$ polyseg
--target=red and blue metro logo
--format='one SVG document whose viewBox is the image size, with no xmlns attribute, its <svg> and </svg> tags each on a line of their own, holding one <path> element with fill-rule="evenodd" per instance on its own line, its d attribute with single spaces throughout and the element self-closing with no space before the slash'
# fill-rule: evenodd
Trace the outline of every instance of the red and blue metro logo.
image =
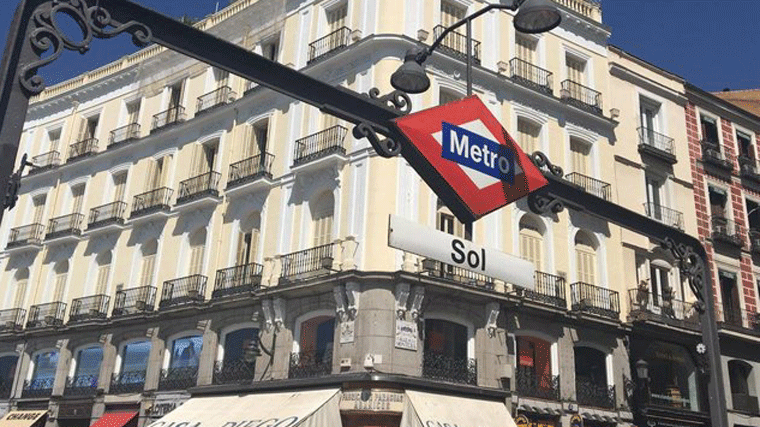
<svg viewBox="0 0 760 427">
<path fill-rule="evenodd" d="M 497 209 L 510 203 L 547 184 L 546 179 L 477 96 L 467 98 L 399 118 L 395 121 L 400 130 L 412 142 L 403 146 L 402 154 L 410 164 L 461 221 L 473 221 Z"/>
</svg>

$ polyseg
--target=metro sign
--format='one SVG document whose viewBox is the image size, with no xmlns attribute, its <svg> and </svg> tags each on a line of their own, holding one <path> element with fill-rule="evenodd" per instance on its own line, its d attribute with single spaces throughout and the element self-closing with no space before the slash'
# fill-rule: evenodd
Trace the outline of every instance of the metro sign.
<svg viewBox="0 0 760 427">
<path fill-rule="evenodd" d="M 393 121 L 412 144 L 403 144 L 402 153 L 409 163 L 457 217 L 461 222 L 471 222 L 528 194 L 549 183 L 477 96 L 467 98 L 398 118 Z"/>
</svg>

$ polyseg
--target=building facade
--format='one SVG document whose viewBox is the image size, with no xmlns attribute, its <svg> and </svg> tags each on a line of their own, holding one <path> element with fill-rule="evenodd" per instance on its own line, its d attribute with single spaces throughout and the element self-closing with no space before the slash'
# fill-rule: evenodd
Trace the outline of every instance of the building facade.
<svg viewBox="0 0 760 427">
<path fill-rule="evenodd" d="M 701 339 L 692 296 L 672 257 L 648 239 L 570 207 L 559 214 L 536 215 L 523 199 L 472 224 L 460 224 L 403 159 L 380 159 L 366 140 L 354 138 L 349 124 L 319 110 L 154 45 L 111 64 L 45 90 L 30 105 L 19 152 L 30 154 L 36 166 L 22 180 L 19 202 L 0 226 L 2 298 L 0 350 L 1 388 L 5 410 L 46 409 L 48 426 L 88 426 L 104 413 L 136 411 L 139 427 L 200 403 L 195 397 L 228 398 L 248 393 L 266 402 L 287 391 L 310 395 L 348 426 L 425 424 L 423 404 L 448 394 L 467 413 L 487 412 L 525 424 L 606 426 L 631 425 L 644 408 L 656 425 L 709 425 L 705 382 L 696 348 Z M 695 91 L 682 80 L 606 43 L 611 31 L 601 23 L 601 5 L 589 0 L 558 0 L 563 19 L 561 26 L 538 37 L 515 32 L 511 13 L 493 11 L 474 22 L 474 91 L 526 152 L 542 151 L 566 172 L 564 178 L 595 195 L 693 234 L 702 231 L 690 120 Z M 364 93 L 375 87 L 390 92 L 389 79 L 408 49 L 430 43 L 447 26 L 484 6 L 474 0 L 330 0 L 296 1 L 240 0 L 199 22 L 196 26 L 326 82 Z M 388 221 L 391 214 L 530 261 L 535 269 L 532 283 L 507 283 L 388 247 Z M 432 89 L 411 99 L 416 111 L 464 97 L 465 36 L 452 32 L 426 64 Z M 635 401 L 635 363 L 648 362 L 650 399 Z M 746 331 L 733 351 L 752 341 Z M 504 412 L 484 410 L 496 403 Z"/>
</svg>

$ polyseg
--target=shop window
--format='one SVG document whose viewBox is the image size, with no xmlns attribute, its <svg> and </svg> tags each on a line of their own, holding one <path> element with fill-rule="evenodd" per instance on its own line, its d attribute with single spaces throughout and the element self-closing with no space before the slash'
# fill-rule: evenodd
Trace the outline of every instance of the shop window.
<svg viewBox="0 0 760 427">
<path fill-rule="evenodd" d="M 691 357 L 683 347 L 666 343 L 653 343 L 647 352 L 645 359 L 648 364 L 649 371 L 651 404 L 657 406 L 695 411 L 699 411 L 698 386 L 697 372 Z"/>
<path fill-rule="evenodd" d="M 189 336 L 175 339 L 172 345 L 172 350 L 170 364 L 170 369 L 183 368 L 197 368 L 199 364 L 199 359 L 203 343 L 203 338 L 200 336 Z"/>
</svg>

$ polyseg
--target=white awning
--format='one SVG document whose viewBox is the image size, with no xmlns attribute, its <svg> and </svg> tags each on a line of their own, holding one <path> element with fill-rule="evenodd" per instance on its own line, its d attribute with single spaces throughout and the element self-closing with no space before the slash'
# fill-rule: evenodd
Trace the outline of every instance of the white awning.
<svg viewBox="0 0 760 427">
<path fill-rule="evenodd" d="M 441 426 L 474 427 L 517 427 L 506 407 L 505 403 L 501 402 L 488 401 L 406 390 L 407 402 L 402 417 L 400 427 L 437 427 Z"/>
<path fill-rule="evenodd" d="M 339 410 L 339 389 L 324 390 L 300 391 L 230 396 L 207 397 L 193 398 L 155 422 L 151 423 L 148 427 L 254 427 L 258 426 L 299 427 L 341 426 Z"/>
</svg>

